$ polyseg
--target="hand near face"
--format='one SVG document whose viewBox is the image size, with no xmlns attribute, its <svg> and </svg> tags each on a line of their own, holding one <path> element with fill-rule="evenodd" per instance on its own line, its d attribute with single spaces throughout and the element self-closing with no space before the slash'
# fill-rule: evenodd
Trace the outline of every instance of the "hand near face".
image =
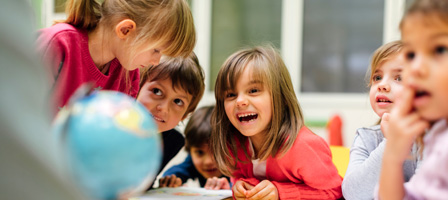
<svg viewBox="0 0 448 200">
<path fill-rule="evenodd" d="M 254 186 L 243 181 L 239 180 L 238 180 L 232 188 L 232 191 L 235 199 L 238 200 L 245 200 L 246 198 L 246 194 L 250 189 L 254 188 Z"/>
<path fill-rule="evenodd" d="M 384 136 L 387 139 L 388 138 L 387 133 L 389 132 L 388 127 L 389 129 L 390 117 L 390 113 L 384 113 L 381 118 L 380 126 Z"/>
<path fill-rule="evenodd" d="M 428 122 L 420 117 L 417 112 L 413 111 L 412 105 L 412 101 L 415 95 L 414 91 L 406 87 L 403 91 L 398 103 L 392 110 L 390 114 L 384 114 L 382 119 L 381 126 L 383 133 L 387 139 L 387 143 L 386 147 L 391 154 L 388 156 L 392 156 L 398 161 L 404 161 L 408 156 L 413 143 L 415 141 L 416 137 L 424 133 L 425 129 L 429 128 L 429 122 Z"/>
<path fill-rule="evenodd" d="M 224 178 L 220 178 L 214 177 L 212 178 L 208 178 L 206 183 L 204 187 L 205 189 L 214 190 L 226 189 L 230 189 L 230 185 L 227 179 L 223 177 Z"/>
<path fill-rule="evenodd" d="M 178 187 L 182 185 L 182 180 L 175 175 L 173 173 L 172 175 L 163 177 L 159 179 L 159 187 L 174 187 L 172 188 Z"/>
</svg>

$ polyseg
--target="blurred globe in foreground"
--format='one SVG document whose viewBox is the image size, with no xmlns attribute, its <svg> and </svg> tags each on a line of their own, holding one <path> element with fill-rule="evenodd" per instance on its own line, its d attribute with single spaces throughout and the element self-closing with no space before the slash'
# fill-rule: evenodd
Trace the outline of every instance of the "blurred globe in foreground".
<svg viewBox="0 0 448 200">
<path fill-rule="evenodd" d="M 161 162 L 161 139 L 149 113 L 141 104 L 125 94 L 114 91 L 97 91 L 90 95 L 79 98 L 61 111 L 56 117 L 53 129 L 66 152 L 67 160 L 76 181 L 89 194 L 98 199 L 115 199 L 121 194 L 137 188 L 143 181 L 154 180 Z"/>
</svg>

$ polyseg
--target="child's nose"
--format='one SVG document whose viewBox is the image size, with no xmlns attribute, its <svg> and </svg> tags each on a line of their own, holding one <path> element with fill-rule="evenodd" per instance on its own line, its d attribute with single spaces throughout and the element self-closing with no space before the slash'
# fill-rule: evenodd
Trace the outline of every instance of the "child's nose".
<svg viewBox="0 0 448 200">
<path fill-rule="evenodd" d="M 161 102 L 156 106 L 157 110 L 157 111 L 162 112 L 166 111 L 167 107 L 166 102 Z"/>
<path fill-rule="evenodd" d="M 214 162 L 211 156 L 206 156 L 204 160 L 204 164 L 209 165 L 213 165 L 214 163 Z"/>
<path fill-rule="evenodd" d="M 238 95 L 236 102 L 237 103 L 237 107 L 243 107 L 248 105 L 248 103 L 247 98 L 243 95 Z"/>
<path fill-rule="evenodd" d="M 427 72 L 428 67 L 431 63 L 428 60 L 428 59 L 422 56 L 415 58 L 414 62 L 411 63 L 409 69 L 410 75 L 414 77 L 423 77 L 427 75 L 428 71 Z"/>
<path fill-rule="evenodd" d="M 158 53 L 155 53 L 157 54 L 153 54 L 151 57 L 150 62 L 151 65 L 155 66 L 159 64 L 162 54 Z"/>
<path fill-rule="evenodd" d="M 382 82 L 378 85 L 378 91 L 386 91 L 386 92 L 390 91 L 390 85 L 388 83 Z"/>
</svg>

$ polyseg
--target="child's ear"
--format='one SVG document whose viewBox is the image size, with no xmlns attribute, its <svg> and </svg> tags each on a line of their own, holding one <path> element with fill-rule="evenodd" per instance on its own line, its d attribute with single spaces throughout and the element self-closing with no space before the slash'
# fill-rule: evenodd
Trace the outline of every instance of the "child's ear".
<svg viewBox="0 0 448 200">
<path fill-rule="evenodd" d="M 115 32 L 120 39 L 124 39 L 128 36 L 133 32 L 136 30 L 136 24 L 133 20 L 129 19 L 124 19 L 117 24 L 115 28 Z"/>
</svg>

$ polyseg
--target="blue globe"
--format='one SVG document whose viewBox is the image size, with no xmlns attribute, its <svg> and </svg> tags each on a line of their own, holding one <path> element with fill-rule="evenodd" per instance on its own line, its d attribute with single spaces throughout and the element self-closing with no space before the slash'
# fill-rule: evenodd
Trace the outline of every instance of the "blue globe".
<svg viewBox="0 0 448 200">
<path fill-rule="evenodd" d="M 98 199 L 115 199 L 121 194 L 136 188 L 144 182 L 153 181 L 159 169 L 161 161 L 161 140 L 155 124 L 148 111 L 134 99 L 122 93 L 114 91 L 97 91 L 92 94 L 79 98 L 68 106 L 59 112 L 55 120 L 53 130 L 57 135 L 60 142 L 65 151 L 68 163 L 76 181 L 87 193 Z"/>
</svg>

